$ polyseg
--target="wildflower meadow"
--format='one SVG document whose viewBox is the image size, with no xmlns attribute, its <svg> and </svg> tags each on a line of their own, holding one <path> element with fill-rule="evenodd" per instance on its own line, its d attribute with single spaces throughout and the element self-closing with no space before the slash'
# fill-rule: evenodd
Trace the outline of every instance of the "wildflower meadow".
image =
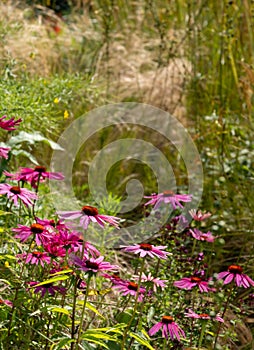
<svg viewBox="0 0 254 350">
<path fill-rule="evenodd" d="M 0 125 L 0 350 L 103 350 L 166 350 L 254 350 L 253 192 L 253 34 L 253 5 L 251 1 L 195 2 L 173 1 L 171 5 L 161 1 L 95 1 L 5 1 L 0 5 L 2 20 L 0 31 L 2 40 Z M 169 83 L 163 80 L 166 74 Z"/>
</svg>

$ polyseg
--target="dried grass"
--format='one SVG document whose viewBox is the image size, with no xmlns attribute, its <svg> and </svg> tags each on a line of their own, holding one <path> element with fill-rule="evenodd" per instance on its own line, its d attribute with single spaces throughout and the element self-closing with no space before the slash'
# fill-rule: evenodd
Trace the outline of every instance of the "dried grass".
<svg viewBox="0 0 254 350">
<path fill-rule="evenodd" d="M 115 95 L 119 101 L 134 99 L 133 100 L 150 104 L 163 109 L 171 113 L 183 122 L 186 122 L 186 118 L 185 100 L 186 92 L 185 88 L 191 76 L 192 70 L 191 63 L 183 56 L 175 57 L 171 59 L 163 66 L 158 66 L 156 54 L 159 43 L 157 39 L 153 39 L 148 40 L 137 33 L 128 36 L 128 42 L 124 41 L 123 38 L 118 38 L 110 43 L 108 50 L 109 54 L 108 60 L 105 59 L 106 53 L 106 44 L 101 59 L 97 65 L 97 77 L 105 77 L 108 71 L 108 79 L 109 93 Z"/>
<path fill-rule="evenodd" d="M 38 6 L 34 9 L 40 15 L 35 16 L 31 8 L 20 8 L 9 3 L 0 4 L 0 20 L 7 29 L 2 46 L 2 52 L 5 61 L 13 59 L 21 65 L 22 69 L 36 75 L 47 76 L 54 72 L 69 71 L 73 72 L 83 70 L 90 62 L 87 53 L 87 45 L 96 45 L 94 55 L 96 61 L 95 77 L 101 81 L 103 85 L 109 87 L 107 93 L 113 96 L 114 101 L 126 101 L 133 100 L 150 104 L 166 110 L 179 118 L 182 122 L 186 123 L 185 96 L 185 86 L 191 75 L 191 63 L 184 57 L 181 43 L 184 35 L 180 30 L 176 31 L 172 30 L 168 33 L 168 41 L 173 41 L 178 53 L 160 67 L 158 64 L 158 48 L 160 44 L 159 39 L 144 36 L 137 26 L 136 31 L 131 31 L 127 24 L 122 33 L 110 33 L 110 44 L 103 44 L 103 31 L 95 30 L 91 19 L 85 11 L 82 15 L 72 15 L 68 20 L 68 26 L 51 11 Z M 54 30 L 55 26 L 61 27 L 61 32 L 57 34 Z M 137 15 L 142 17 L 142 12 Z M 137 23 L 141 21 L 140 17 Z"/>
</svg>

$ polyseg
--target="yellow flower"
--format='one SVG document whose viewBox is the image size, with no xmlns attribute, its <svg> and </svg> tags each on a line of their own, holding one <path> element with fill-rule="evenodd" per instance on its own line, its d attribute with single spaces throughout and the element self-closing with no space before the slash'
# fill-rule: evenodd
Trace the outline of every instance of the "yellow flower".
<svg viewBox="0 0 254 350">
<path fill-rule="evenodd" d="M 59 103 L 59 99 L 57 97 L 54 99 L 54 103 L 57 104 Z"/>
<path fill-rule="evenodd" d="M 67 110 L 65 110 L 64 113 L 64 119 L 68 119 L 69 118 L 69 114 Z"/>
</svg>

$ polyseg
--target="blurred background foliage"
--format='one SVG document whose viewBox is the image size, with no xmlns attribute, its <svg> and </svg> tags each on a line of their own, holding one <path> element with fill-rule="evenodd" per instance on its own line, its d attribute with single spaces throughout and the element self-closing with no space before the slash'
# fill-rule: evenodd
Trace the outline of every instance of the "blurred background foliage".
<svg viewBox="0 0 254 350">
<path fill-rule="evenodd" d="M 254 151 L 253 146 L 254 132 L 253 128 L 254 50 L 254 4 L 252 0 L 216 1 L 198 0 L 194 1 L 130 0 L 9 1 L 0 2 L 0 44 L 1 52 L 0 65 L 1 77 L 0 84 L 1 98 L 0 105 L 1 115 L 21 117 L 24 121 L 19 129 L 30 133 L 39 132 L 46 138 L 56 141 L 62 130 L 75 118 L 95 108 L 108 103 L 134 101 L 148 103 L 171 113 L 183 123 L 195 141 L 203 161 L 204 173 L 204 189 L 201 207 L 214 213 L 214 223 L 211 230 L 225 240 L 226 244 L 217 252 L 218 258 L 215 263 L 220 265 L 224 262 L 240 256 L 249 271 L 253 265 L 253 218 L 254 200 L 253 171 Z M 164 152 L 176 170 L 178 186 L 183 189 L 188 185 L 184 167 L 171 145 L 157 135 L 146 134 L 137 128 L 116 130 L 108 127 L 99 135 L 94 135 L 79 154 L 75 163 L 73 180 L 79 199 L 83 200 L 89 193 L 86 171 L 97 150 L 118 137 L 142 137 L 150 140 Z M 146 193 L 156 192 L 156 180 L 149 170 L 132 160 L 121 164 L 116 164 L 108 177 L 108 187 L 115 195 L 124 196 L 126 183 L 133 174 L 143 182 Z M 26 164 L 30 154 L 44 165 L 49 165 L 51 148 L 46 144 L 28 144 L 24 140 L 24 146 L 28 153 L 19 159 L 20 165 L 12 158 L 5 166 L 12 170 L 17 166 Z"/>
</svg>

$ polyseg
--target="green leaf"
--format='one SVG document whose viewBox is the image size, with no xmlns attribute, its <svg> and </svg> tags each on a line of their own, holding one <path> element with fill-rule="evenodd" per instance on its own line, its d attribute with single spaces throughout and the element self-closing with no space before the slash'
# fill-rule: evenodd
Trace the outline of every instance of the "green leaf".
<svg viewBox="0 0 254 350">
<path fill-rule="evenodd" d="M 31 153 L 24 150 L 22 150 L 12 149 L 12 153 L 14 156 L 18 156 L 20 155 L 25 157 L 29 159 L 33 164 L 37 165 L 39 164 L 36 159 Z"/>
<path fill-rule="evenodd" d="M 7 215 L 9 215 L 13 213 L 2 211 L 4 210 L 0 210 L 0 216 Z"/>
<path fill-rule="evenodd" d="M 92 336 L 88 335 L 89 336 L 84 335 L 83 334 L 82 339 L 88 341 L 86 342 L 91 342 L 97 344 L 106 349 L 110 350 L 108 346 L 103 342 L 98 341 L 98 340 L 93 338 Z"/>
<path fill-rule="evenodd" d="M 130 332 L 129 335 L 135 339 L 138 343 L 146 347 L 151 350 L 154 350 L 154 348 L 149 344 L 147 340 L 144 339 L 137 334 L 132 332 Z"/>
<path fill-rule="evenodd" d="M 31 288 L 33 288 L 47 284 L 53 283 L 59 281 L 66 280 L 70 277 L 68 276 L 57 276 L 59 277 L 55 277 L 50 279 L 37 284 L 37 285 L 32 286 Z"/>
<path fill-rule="evenodd" d="M 55 342 L 52 346 L 51 344 L 50 350 L 58 350 L 63 349 L 63 346 L 64 348 L 66 344 L 67 345 L 71 343 L 73 343 L 77 340 L 73 339 L 67 338 L 62 338 L 59 343 L 56 344 Z"/>
<path fill-rule="evenodd" d="M 6 284 L 11 286 L 11 284 L 8 280 L 4 279 L 0 279 L 0 282 L 2 282 Z"/>
<path fill-rule="evenodd" d="M 131 314 L 125 311 L 120 313 L 116 316 L 116 320 L 120 323 L 129 324 L 130 320 L 131 320 L 132 316 Z M 135 319 L 133 319 L 131 326 L 134 326 L 136 323 Z"/>
<path fill-rule="evenodd" d="M 69 311 L 63 308 L 57 307 L 53 307 L 53 308 L 49 310 L 52 312 L 56 312 L 65 314 L 69 316 Z"/>
<path fill-rule="evenodd" d="M 98 338 L 99 339 L 110 341 L 117 341 L 117 338 L 108 334 L 100 332 L 94 331 L 92 328 L 91 330 L 87 330 L 83 335 L 86 337 L 87 336 L 92 337 L 96 339 Z"/>
<path fill-rule="evenodd" d="M 38 132 L 30 133 L 28 133 L 24 131 L 20 131 L 20 132 L 18 135 L 14 136 L 11 137 L 8 143 L 9 146 L 14 146 L 21 143 L 26 142 L 32 145 L 36 144 L 34 143 L 37 142 L 45 142 L 54 150 L 59 150 L 63 151 L 64 149 L 59 145 L 53 141 L 48 139 L 42 135 Z"/>
<path fill-rule="evenodd" d="M 123 334 L 122 329 L 126 327 L 126 324 L 119 324 L 113 327 L 109 327 L 95 328 L 91 329 L 94 331 L 99 332 L 114 333 L 122 335 Z"/>
<path fill-rule="evenodd" d="M 50 274 L 50 276 L 53 276 L 65 274 L 69 273 L 73 271 L 72 269 L 67 269 L 69 270 L 64 270 L 57 272 L 53 274 Z"/>
<path fill-rule="evenodd" d="M 105 318 L 92 304 L 87 301 L 86 303 L 86 307 L 90 310 L 94 312 L 96 314 L 103 319 L 105 319 Z M 78 300 L 77 304 L 82 305 L 84 304 L 84 301 L 82 300 Z"/>
</svg>

